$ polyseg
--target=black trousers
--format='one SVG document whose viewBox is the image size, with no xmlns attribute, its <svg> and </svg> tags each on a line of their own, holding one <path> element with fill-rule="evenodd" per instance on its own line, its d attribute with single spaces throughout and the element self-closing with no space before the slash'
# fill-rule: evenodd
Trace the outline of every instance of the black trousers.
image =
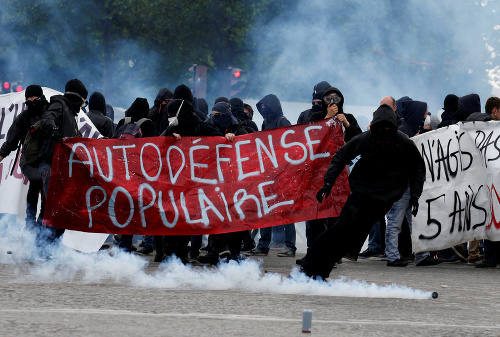
<svg viewBox="0 0 500 337">
<path fill-rule="evenodd" d="M 370 231 L 374 223 L 388 212 L 392 206 L 394 200 L 388 201 L 383 201 L 375 199 L 367 195 L 356 193 L 352 193 L 348 198 L 337 219 L 334 224 L 330 227 L 317 238 L 309 249 L 303 261 L 302 266 L 304 272 L 310 276 L 320 276 L 324 279 L 328 277 L 335 263 L 347 253 L 353 250 L 359 249 L 360 242 L 364 242 Z"/>
</svg>

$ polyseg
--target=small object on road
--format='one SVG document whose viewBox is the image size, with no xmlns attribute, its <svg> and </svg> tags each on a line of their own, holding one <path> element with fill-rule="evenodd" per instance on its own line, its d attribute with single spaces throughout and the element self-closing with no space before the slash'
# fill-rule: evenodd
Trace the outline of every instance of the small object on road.
<svg viewBox="0 0 500 337">
<path fill-rule="evenodd" d="M 432 292 L 431 296 L 432 296 L 433 299 L 437 299 L 438 297 L 438 293 L 436 292 Z"/>
<path fill-rule="evenodd" d="M 302 333 L 311 333 L 312 317 L 312 310 L 308 309 L 305 309 L 303 312 Z"/>
<path fill-rule="evenodd" d="M 12 254 L 12 251 L 7 251 L 7 254 Z"/>
</svg>

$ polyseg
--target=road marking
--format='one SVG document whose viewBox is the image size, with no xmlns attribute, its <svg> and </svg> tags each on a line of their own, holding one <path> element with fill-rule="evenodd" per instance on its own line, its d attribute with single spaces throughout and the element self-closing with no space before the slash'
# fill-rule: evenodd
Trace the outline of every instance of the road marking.
<svg viewBox="0 0 500 337">
<path fill-rule="evenodd" d="M 0 313 L 39 313 L 47 314 L 53 313 L 58 315 L 66 313 L 71 314 L 103 315 L 118 316 L 139 316 L 162 317 L 207 319 L 230 320 L 258 321 L 279 322 L 301 322 L 302 318 L 298 319 L 253 315 L 221 314 L 199 313 L 152 313 L 136 312 L 124 310 L 110 310 L 102 309 L 87 308 L 83 309 L 0 309 Z M 350 325 L 382 325 L 428 327 L 455 328 L 490 329 L 496 329 L 500 328 L 500 324 L 494 325 L 486 325 L 456 324 L 442 323 L 438 322 L 434 323 L 413 321 L 393 320 L 313 320 L 313 324 L 327 324 Z"/>
</svg>

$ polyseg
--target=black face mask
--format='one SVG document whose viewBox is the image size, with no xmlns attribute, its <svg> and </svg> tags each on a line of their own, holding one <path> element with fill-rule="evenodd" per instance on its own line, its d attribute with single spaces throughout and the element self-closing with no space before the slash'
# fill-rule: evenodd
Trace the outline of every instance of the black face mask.
<svg viewBox="0 0 500 337">
<path fill-rule="evenodd" d="M 25 102 L 29 112 L 32 113 L 38 114 L 42 112 L 44 107 L 44 102 L 40 99 L 36 99 L 32 101 L 27 100 L 26 102 Z"/>
<path fill-rule="evenodd" d="M 388 145 L 394 142 L 396 138 L 397 130 L 396 128 L 391 128 L 387 129 L 383 127 L 372 127 L 371 130 L 374 139 L 377 144 L 384 146 L 384 145 Z"/>
<path fill-rule="evenodd" d="M 313 102 L 312 107 L 312 112 L 317 112 L 322 111 L 322 105 L 321 101 L 316 103 L 318 103 L 319 104 L 315 104 L 316 102 Z"/>
</svg>

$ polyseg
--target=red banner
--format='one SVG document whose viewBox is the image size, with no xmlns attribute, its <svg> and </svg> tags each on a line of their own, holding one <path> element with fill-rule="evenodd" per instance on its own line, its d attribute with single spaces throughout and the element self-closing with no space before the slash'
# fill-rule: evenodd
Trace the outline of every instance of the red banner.
<svg viewBox="0 0 500 337">
<path fill-rule="evenodd" d="M 90 232 L 121 234 L 169 235 L 187 235 L 230 232 L 284 224 L 313 219 L 337 216 L 350 192 L 348 186 L 346 169 L 338 178 L 331 195 L 320 205 L 314 196 L 323 184 L 323 177 L 334 153 L 343 145 L 342 127 L 336 120 L 324 120 L 319 122 L 264 131 L 236 137 L 233 143 L 222 137 L 185 137 L 178 141 L 171 137 L 142 138 L 129 140 L 69 138 L 56 145 L 45 213 L 45 224 L 54 227 Z"/>
</svg>

